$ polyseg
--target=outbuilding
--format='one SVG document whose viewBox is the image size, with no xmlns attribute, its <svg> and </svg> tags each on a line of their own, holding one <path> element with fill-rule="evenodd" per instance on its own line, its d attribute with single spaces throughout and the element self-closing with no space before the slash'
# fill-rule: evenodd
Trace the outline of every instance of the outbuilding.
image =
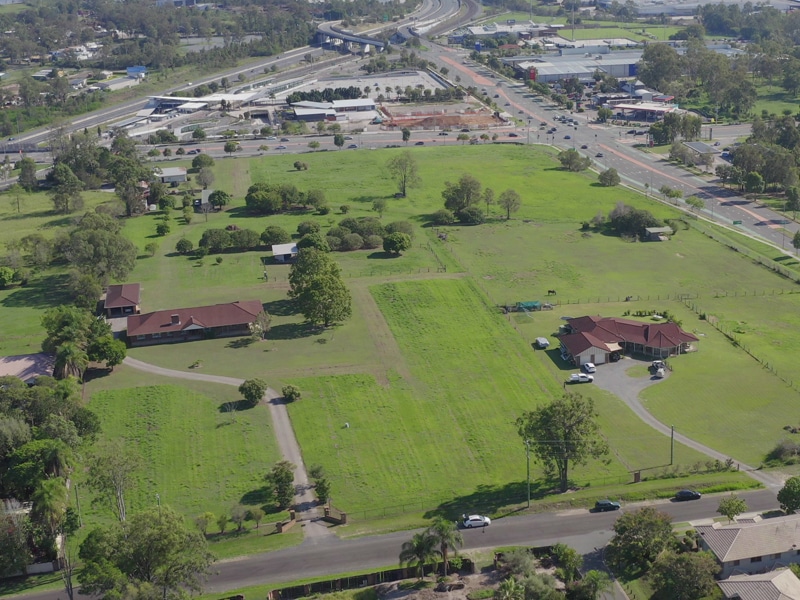
<svg viewBox="0 0 800 600">
<path fill-rule="evenodd" d="M 177 183 L 182 183 L 187 181 L 187 169 L 184 167 L 167 167 L 165 168 L 157 169 L 155 172 L 157 177 L 159 177 L 160 181 L 165 184 L 176 182 Z"/>
<path fill-rule="evenodd" d="M 282 263 L 289 262 L 297 257 L 298 251 L 296 243 L 289 243 L 285 244 L 276 244 L 272 246 L 273 257 L 278 262 Z"/>
</svg>

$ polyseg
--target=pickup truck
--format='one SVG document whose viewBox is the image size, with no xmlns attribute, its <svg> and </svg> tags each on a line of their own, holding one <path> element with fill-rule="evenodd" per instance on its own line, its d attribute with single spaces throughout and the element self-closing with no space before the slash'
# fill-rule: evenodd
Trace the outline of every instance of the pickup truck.
<svg viewBox="0 0 800 600">
<path fill-rule="evenodd" d="M 593 382 L 594 376 L 589 374 L 579 373 L 574 373 L 576 374 L 571 374 L 566 383 L 588 383 Z"/>
</svg>

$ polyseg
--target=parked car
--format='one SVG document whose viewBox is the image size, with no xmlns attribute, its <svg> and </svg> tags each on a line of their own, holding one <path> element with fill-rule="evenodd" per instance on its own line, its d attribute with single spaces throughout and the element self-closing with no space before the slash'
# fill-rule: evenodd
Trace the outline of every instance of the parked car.
<svg viewBox="0 0 800 600">
<path fill-rule="evenodd" d="M 606 499 L 604 500 L 598 500 L 595 504 L 595 511 L 600 512 L 612 511 L 619 510 L 621 507 L 620 503 Z"/>
<path fill-rule="evenodd" d="M 535 340 L 535 344 L 537 348 L 543 349 L 547 348 L 550 344 L 549 340 L 547 338 L 543 337 L 537 337 Z"/>
<path fill-rule="evenodd" d="M 463 515 L 463 527 L 468 528 L 482 527 L 486 527 L 491 524 L 491 520 L 489 517 L 478 515 Z"/>
<path fill-rule="evenodd" d="M 582 373 L 574 373 L 576 374 L 571 374 L 566 383 L 588 383 L 593 382 L 594 378 L 593 375 L 590 375 Z"/>
<path fill-rule="evenodd" d="M 675 501 L 684 501 L 700 499 L 703 495 L 697 491 L 685 489 L 678 491 L 675 495 Z"/>
<path fill-rule="evenodd" d="M 596 367 L 593 363 L 589 362 L 582 364 L 583 370 L 587 373 L 595 373 L 596 371 Z"/>
</svg>

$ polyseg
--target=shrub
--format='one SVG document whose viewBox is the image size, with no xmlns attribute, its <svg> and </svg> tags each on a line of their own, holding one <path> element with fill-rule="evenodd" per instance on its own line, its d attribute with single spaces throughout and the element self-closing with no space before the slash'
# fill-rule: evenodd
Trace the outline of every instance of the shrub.
<svg viewBox="0 0 800 600">
<path fill-rule="evenodd" d="M 361 235 L 356 233 L 352 233 L 345 236 L 342 240 L 342 244 L 341 249 L 347 251 L 358 250 L 362 248 L 364 244 L 364 240 Z"/>
<path fill-rule="evenodd" d="M 609 169 L 601 173 L 598 178 L 599 182 L 602 186 L 609 187 L 617 186 L 620 182 L 620 178 L 617 170 L 613 168 L 609 168 Z"/>
<path fill-rule="evenodd" d="M 460 223 L 475 225 L 483 223 L 485 216 L 483 211 L 478 206 L 468 206 L 458 212 L 457 217 Z"/>
<path fill-rule="evenodd" d="M 414 239 L 414 228 L 412 224 L 408 221 L 396 221 L 386 225 L 385 230 L 387 234 L 394 233 L 398 232 L 407 234 L 410 238 Z"/>
<path fill-rule="evenodd" d="M 192 251 L 193 247 L 193 243 L 189 240 L 185 238 L 181 238 L 176 245 L 176 251 L 181 254 L 186 254 Z"/>
<path fill-rule="evenodd" d="M 406 234 L 398 232 L 397 233 L 393 233 L 386 236 L 383 241 L 383 247 L 384 251 L 390 254 L 400 255 L 404 251 L 409 249 L 411 245 L 411 238 Z"/>
<path fill-rule="evenodd" d="M 349 212 L 350 208 L 350 206 L 346 204 L 344 204 L 339 207 L 341 214 L 346 214 Z"/>
<path fill-rule="evenodd" d="M 383 240 L 380 236 L 376 235 L 370 235 L 365 238 L 363 247 L 367 249 L 374 249 L 378 248 L 382 246 Z"/>
<path fill-rule="evenodd" d="M 300 389 L 293 385 L 289 384 L 282 388 L 282 395 L 284 399 L 288 402 L 293 402 L 297 401 L 301 399 L 301 394 Z"/>
<path fill-rule="evenodd" d="M 297 249 L 313 247 L 318 249 L 323 252 L 330 252 L 330 247 L 325 239 L 318 233 L 310 233 L 303 236 L 297 243 Z"/>
<path fill-rule="evenodd" d="M 170 233 L 170 227 L 168 223 L 162 222 L 163 223 L 159 223 L 156 227 L 156 231 L 157 235 L 162 236 L 164 236 Z"/>
<path fill-rule="evenodd" d="M 318 222 L 310 221 L 304 221 L 299 224 L 297 228 L 297 232 L 300 236 L 304 236 L 308 234 L 315 233 L 319 233 L 321 228 Z"/>
<path fill-rule="evenodd" d="M 341 239 L 350 234 L 353 230 L 340 226 L 336 226 L 329 229 L 326 235 L 330 237 L 335 237 Z"/>
<path fill-rule="evenodd" d="M 372 217 L 367 217 L 358 220 L 356 229 L 351 230 L 355 233 L 358 233 L 360 236 L 365 237 L 371 235 L 378 235 L 382 237 L 386 234 L 385 228 L 378 218 Z"/>
<path fill-rule="evenodd" d="M 450 210 L 442 209 L 437 211 L 431 215 L 431 221 L 436 225 L 444 226 L 445 225 L 451 225 L 455 220 L 454 214 Z"/>
<path fill-rule="evenodd" d="M 267 227 L 261 235 L 260 238 L 263 244 L 267 246 L 278 244 L 283 244 L 291 242 L 291 235 L 281 227 L 272 225 Z"/>
<path fill-rule="evenodd" d="M 326 241 L 331 251 L 340 251 L 342 244 L 342 238 L 335 237 L 328 235 L 330 236 L 326 236 Z"/>
<path fill-rule="evenodd" d="M 325 205 L 318 207 L 317 212 L 320 215 L 326 215 L 330 213 L 330 207 L 326 205 Z"/>
</svg>

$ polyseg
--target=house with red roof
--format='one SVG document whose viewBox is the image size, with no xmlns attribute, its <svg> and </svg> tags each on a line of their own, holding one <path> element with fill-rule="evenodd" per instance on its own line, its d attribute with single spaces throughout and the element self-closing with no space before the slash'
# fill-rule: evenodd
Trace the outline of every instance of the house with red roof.
<svg viewBox="0 0 800 600">
<path fill-rule="evenodd" d="M 684 331 L 675 322 L 650 323 L 621 318 L 593 316 L 586 316 L 567 320 L 567 334 L 560 337 L 562 354 L 572 359 L 577 367 L 587 362 L 602 364 L 619 357 L 623 353 L 638 353 L 659 358 L 664 358 L 686 352 L 698 341 L 697 337 Z"/>
<path fill-rule="evenodd" d="M 104 303 L 104 308 L 107 318 L 121 317 L 127 315 L 140 313 L 140 284 L 136 283 L 128 284 L 116 284 L 108 286 Z"/>
<path fill-rule="evenodd" d="M 131 347 L 190 341 L 222 337 L 245 336 L 250 334 L 250 326 L 264 309 L 259 300 L 250 300 L 200 307 L 165 310 L 149 313 L 129 316 L 127 322 L 127 338 Z"/>
</svg>

